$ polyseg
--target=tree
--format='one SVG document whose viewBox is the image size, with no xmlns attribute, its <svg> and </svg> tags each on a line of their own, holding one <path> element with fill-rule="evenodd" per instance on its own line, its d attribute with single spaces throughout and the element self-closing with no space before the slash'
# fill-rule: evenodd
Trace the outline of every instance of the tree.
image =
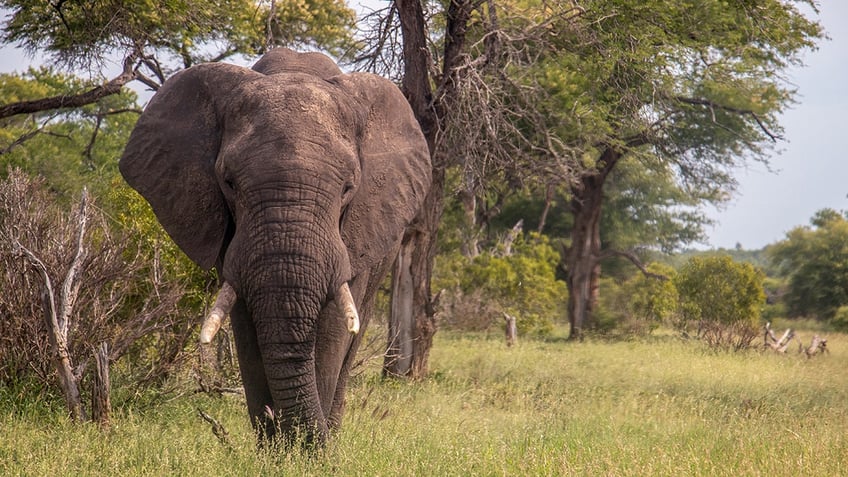
<svg viewBox="0 0 848 477">
<path fill-rule="evenodd" d="M 543 104 L 560 140 L 577 152 L 568 165 L 578 178 L 568 185 L 573 226 L 564 256 L 569 292 L 569 319 L 573 336 L 578 339 L 596 307 L 602 259 L 628 251 L 605 247 L 600 235 L 607 190 L 614 172 L 627 161 L 637 161 L 644 170 L 674 178 L 689 204 L 722 203 L 734 191 L 733 169 L 751 160 L 765 163 L 780 137 L 779 113 L 793 101 L 795 89 L 781 78 L 787 66 L 800 64 L 800 55 L 824 35 L 820 25 L 802 15 L 797 5 L 813 3 L 771 0 L 752 5 L 742 2 L 703 1 L 691 4 L 672 1 L 595 0 L 583 3 L 586 12 L 577 19 L 579 27 L 563 37 L 559 48 L 539 63 L 540 79 L 556 100 Z"/>
<path fill-rule="evenodd" d="M 848 220 L 845 215 L 831 209 L 824 209 L 817 212 L 811 220 L 811 226 L 801 226 L 794 228 L 787 233 L 785 239 L 768 247 L 767 254 L 781 276 L 786 277 L 788 281 L 788 289 L 785 298 L 791 316 L 814 316 L 821 320 L 831 320 L 839 308 L 848 304 Z"/>
<path fill-rule="evenodd" d="M 9 166 L 20 168 L 34 176 L 41 175 L 64 200 L 76 200 L 85 185 L 98 197 L 112 188 L 112 180 L 117 177 L 117 160 L 140 112 L 134 92 L 128 90 L 119 94 L 103 98 L 94 103 L 72 110 L 42 112 L 0 119 L 0 175 L 5 174 Z M 32 68 L 22 74 L 0 74 L 0 103 L 12 103 L 28 97 L 40 97 L 85 90 L 92 84 L 70 75 L 61 74 L 47 68 Z"/>
<path fill-rule="evenodd" d="M 566 187 L 573 223 L 564 256 L 569 292 L 569 317 L 573 338 L 579 338 L 597 303 L 601 260 L 620 255 L 637 263 L 635 251 L 605 247 L 599 235 L 606 189 L 612 174 L 625 160 L 638 162 L 644 170 L 674 179 L 687 204 L 722 203 L 734 191 L 733 169 L 751 160 L 766 163 L 781 132 L 777 119 L 781 110 L 793 101 L 794 89 L 780 78 L 786 67 L 800 63 L 800 54 L 824 35 L 819 24 L 802 16 L 797 5 L 814 5 L 808 1 L 769 0 L 756 6 L 712 0 L 691 5 L 672 1 L 594 0 L 577 5 L 570 2 L 453 2 L 426 18 L 420 2 L 398 1 L 388 9 L 390 20 L 396 12 L 403 38 L 404 88 L 427 136 L 433 138 L 434 163 L 438 169 L 458 162 L 474 174 L 464 181 L 471 191 L 494 168 L 507 180 L 512 172 L 531 171 L 544 184 L 561 184 Z M 421 295 L 408 309 L 417 314 L 418 343 L 428 344 L 433 326 L 428 266 L 419 266 L 406 282 Z M 436 230 L 426 223 L 412 229 L 419 235 L 417 258 L 409 252 L 404 263 L 427 264 Z M 374 43 L 383 48 L 396 34 L 389 20 L 383 20 Z M 367 63 L 395 73 L 390 55 L 363 55 Z M 444 204 L 441 199 L 428 202 L 422 214 L 438 218 Z M 440 171 L 434 170 L 434 197 L 441 197 L 444 185 Z M 425 18 L 433 20 L 425 30 Z M 427 43 L 425 31 L 433 35 Z"/>
<path fill-rule="evenodd" d="M 750 264 L 734 262 L 728 255 L 699 258 L 692 257 L 677 273 L 674 282 L 680 297 L 680 310 L 685 324 L 696 323 L 698 336 L 714 347 L 730 347 L 737 350 L 747 347 L 759 333 L 759 319 L 765 300 L 763 285 L 764 276 L 762 272 Z"/>
<path fill-rule="evenodd" d="M 355 13 L 340 0 L 280 1 L 227 0 L 201 3 L 185 0 L 171 0 L 151 3 L 145 0 L 131 0 L 119 2 L 45 2 L 38 0 L 2 0 L 0 6 L 12 11 L 10 19 L 3 27 L 2 41 L 7 44 L 16 44 L 29 51 L 47 55 L 53 63 L 74 71 L 85 71 L 92 77 L 102 77 L 101 72 L 109 61 L 119 57 L 122 68 L 121 73 L 84 91 L 68 92 L 0 105 L 0 118 L 63 108 L 77 108 L 118 93 L 131 81 L 139 81 L 155 91 L 175 71 L 203 62 L 220 61 L 237 55 L 254 56 L 276 46 L 304 46 L 325 48 L 340 55 L 350 47 Z"/>
<path fill-rule="evenodd" d="M 528 14 L 520 2 L 505 4 L 459 0 L 449 2 L 443 6 L 415 0 L 397 0 L 388 7 L 370 16 L 374 29 L 365 41 L 370 45 L 357 59 L 360 67 L 398 78 L 427 139 L 433 164 L 431 189 L 420 213 L 405 235 L 393 272 L 389 354 L 395 356 L 409 350 L 408 359 L 387 361 L 385 369 L 387 374 L 415 377 L 426 375 L 429 351 L 436 328 L 435 311 L 437 301 L 430 291 L 439 224 L 444 207 L 446 170 L 461 163 L 464 169 L 479 169 L 489 161 L 518 170 L 522 167 L 518 160 L 524 151 L 560 153 L 557 141 L 546 141 L 546 129 L 538 127 L 540 119 L 531 106 L 538 89 L 524 87 L 504 73 L 508 64 L 517 72 L 532 63 L 543 45 L 558 34 L 558 28 L 581 10 L 569 2 L 558 3 L 547 17 L 542 6 L 534 5 Z M 512 105 L 521 104 L 522 108 L 514 108 L 503 101 L 512 97 Z M 524 128 L 520 120 L 535 126 Z M 479 186 L 472 181 L 469 187 Z"/>
</svg>

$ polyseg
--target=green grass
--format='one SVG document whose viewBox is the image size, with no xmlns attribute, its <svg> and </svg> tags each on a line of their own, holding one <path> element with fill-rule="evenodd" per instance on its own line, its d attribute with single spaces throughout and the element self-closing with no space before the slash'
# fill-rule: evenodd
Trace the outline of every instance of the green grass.
<svg viewBox="0 0 848 477">
<path fill-rule="evenodd" d="M 190 395 L 155 406 L 116 408 L 113 429 L 103 433 L 92 425 L 73 426 L 54 401 L 24 399 L 10 390 L 0 390 L 0 475 L 360 475 L 364 476 L 509 475 L 737 475 L 841 475 L 848 461 L 848 335 L 829 334 L 830 354 L 808 360 L 795 354 L 780 356 L 768 353 L 716 353 L 670 338 L 631 342 L 590 341 L 585 343 L 526 341 L 508 350 L 499 338 L 441 333 L 437 337 L 431 358 L 432 377 L 419 383 L 380 380 L 376 363 L 355 379 L 348 395 L 348 411 L 344 425 L 325 451 L 314 455 L 299 454 L 273 455 L 256 451 L 243 404 L 238 398 Z M 218 418 L 230 432 L 230 448 L 221 445 L 196 413 L 197 407 Z"/>
</svg>

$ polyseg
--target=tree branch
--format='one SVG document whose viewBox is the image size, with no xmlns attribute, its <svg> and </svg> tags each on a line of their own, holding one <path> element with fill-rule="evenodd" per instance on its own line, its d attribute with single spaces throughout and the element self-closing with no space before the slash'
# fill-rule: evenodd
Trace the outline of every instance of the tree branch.
<svg viewBox="0 0 848 477">
<path fill-rule="evenodd" d="M 599 262 L 602 260 L 616 256 L 625 258 L 631 262 L 647 277 L 664 281 L 670 279 L 667 276 L 651 272 L 647 268 L 633 251 L 622 251 L 611 249 L 603 250 L 599 255 L 596 256 L 596 261 Z"/>
<path fill-rule="evenodd" d="M 105 83 L 80 94 L 70 95 L 60 95 L 34 100 L 12 103 L 0 106 L 0 119 L 21 114 L 29 114 L 57 109 L 81 107 L 95 102 L 105 97 L 120 93 L 124 85 L 137 78 L 133 68 L 136 57 L 135 53 L 124 59 L 124 68 L 120 75 Z"/>
<path fill-rule="evenodd" d="M 78 276 L 82 269 L 83 263 L 87 255 L 84 238 L 86 233 L 88 196 L 87 190 L 83 188 L 78 216 L 78 223 L 76 252 L 69 268 L 62 287 L 61 304 L 61 309 L 57 319 L 58 324 L 63 335 L 67 337 L 71 314 L 78 296 L 81 283 Z"/>
<path fill-rule="evenodd" d="M 43 121 L 41 125 L 34 129 L 23 134 L 12 142 L 6 147 L 0 150 L 0 155 L 6 154 L 12 151 L 16 147 L 21 145 L 25 142 L 43 132 L 45 127 L 49 124 L 51 120 L 55 118 L 55 115 L 53 115 Z"/>
<path fill-rule="evenodd" d="M 778 140 L 783 140 L 784 138 L 770 131 L 763 122 L 757 113 L 751 110 L 734 107 L 720 104 L 713 101 L 701 98 L 693 98 L 680 96 L 676 96 L 672 98 L 677 101 L 685 104 L 709 107 L 711 109 L 718 109 L 742 115 L 749 115 L 755 120 L 762 131 L 774 142 Z"/>
</svg>

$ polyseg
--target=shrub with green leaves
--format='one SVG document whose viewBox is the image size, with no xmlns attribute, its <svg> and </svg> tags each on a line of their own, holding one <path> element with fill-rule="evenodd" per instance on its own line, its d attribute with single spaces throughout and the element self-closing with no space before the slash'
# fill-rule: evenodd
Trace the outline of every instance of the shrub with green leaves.
<svg viewBox="0 0 848 477">
<path fill-rule="evenodd" d="M 438 290 L 443 290 L 443 325 L 449 328 L 468 329 L 484 329 L 503 318 L 502 312 L 516 317 L 519 333 L 545 335 L 551 333 L 554 321 L 565 317 L 567 297 L 566 285 L 554 276 L 559 257 L 546 237 L 534 233 L 516 238 L 509 256 L 489 251 L 470 259 L 457 252 L 448 253 L 437 257 L 433 286 Z"/>
<path fill-rule="evenodd" d="M 705 257 L 693 257 L 679 269 L 674 282 L 680 296 L 680 311 L 682 315 L 684 327 L 697 323 L 697 335 L 715 347 L 727 347 L 738 349 L 747 347 L 758 333 L 759 322 L 765 299 L 763 282 L 764 273 L 749 263 L 734 262 L 728 255 Z"/>
<path fill-rule="evenodd" d="M 848 332 L 848 305 L 838 308 L 834 316 L 831 320 L 830 323 L 836 331 Z"/>
<path fill-rule="evenodd" d="M 646 268 L 647 274 L 639 272 L 622 282 L 607 278 L 602 278 L 601 285 L 603 292 L 600 296 L 599 305 L 594 317 L 598 331 L 605 333 L 622 333 L 628 335 L 642 335 L 649 334 L 662 324 L 672 322 L 678 315 L 679 300 L 677 290 L 673 280 L 676 272 L 671 266 L 659 263 L 651 263 Z"/>
</svg>

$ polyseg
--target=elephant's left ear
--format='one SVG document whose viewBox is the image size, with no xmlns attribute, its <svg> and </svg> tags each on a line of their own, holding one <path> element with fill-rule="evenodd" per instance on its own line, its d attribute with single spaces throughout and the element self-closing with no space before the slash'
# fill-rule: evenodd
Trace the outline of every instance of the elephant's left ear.
<svg viewBox="0 0 848 477">
<path fill-rule="evenodd" d="M 349 204 L 341 228 L 342 237 L 347 246 L 353 274 L 358 274 L 383 259 L 400 240 L 406 227 L 418 212 L 431 185 L 431 163 L 427 143 L 408 103 L 402 93 L 392 82 L 375 75 L 364 73 L 354 73 L 333 78 L 332 82 L 347 90 L 365 119 L 360 131 L 359 151 L 361 163 L 361 178 L 357 192 Z"/>
</svg>

